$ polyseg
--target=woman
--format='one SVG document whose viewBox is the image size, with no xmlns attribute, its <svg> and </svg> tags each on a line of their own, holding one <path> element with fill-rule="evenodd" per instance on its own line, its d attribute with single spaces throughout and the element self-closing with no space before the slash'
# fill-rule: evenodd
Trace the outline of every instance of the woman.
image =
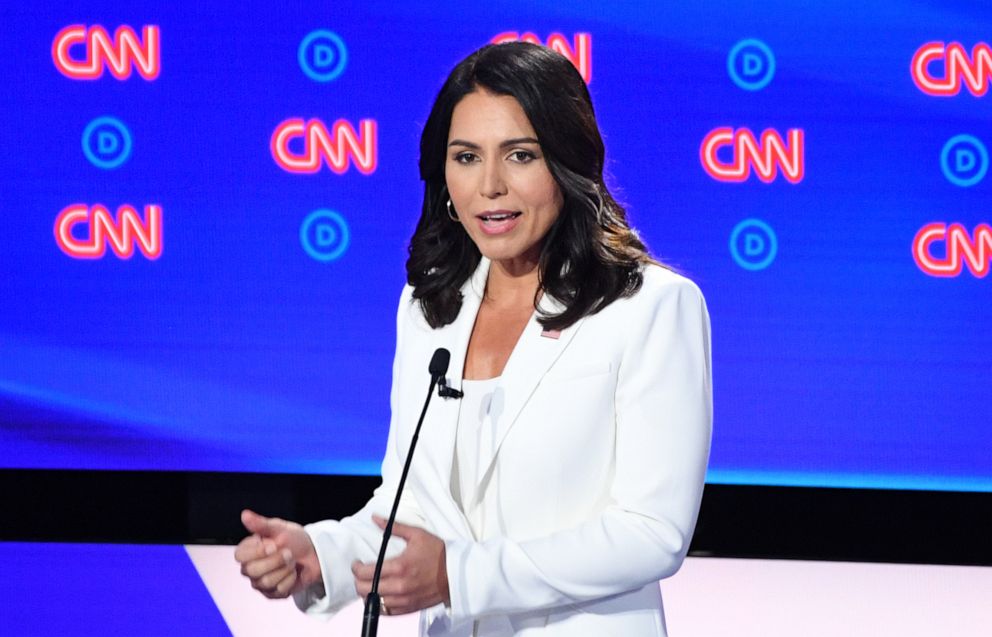
<svg viewBox="0 0 992 637">
<path fill-rule="evenodd" d="M 666 635 L 658 580 L 676 572 L 688 548 L 702 491 L 711 427 L 709 328 L 704 301 L 693 283 L 655 264 L 603 183 L 604 148 L 585 83 L 566 58 L 538 45 L 511 43 L 484 47 L 456 66 L 439 94 L 422 134 L 420 172 L 426 186 L 422 214 L 410 247 L 408 282 L 400 302 L 391 400 L 392 416 L 381 486 L 363 510 L 345 520 L 320 522 L 306 527 L 245 512 L 242 520 L 253 534 L 239 545 L 236 556 L 255 587 L 272 598 L 292 594 L 307 612 L 331 612 L 368 592 L 381 534 L 428 382 L 427 363 L 437 346 L 452 350 L 448 383 L 465 391 L 464 399 L 435 399 L 428 411 L 395 528 L 397 539 L 384 565 L 379 591 L 390 615 L 422 610 L 422 635 Z"/>
</svg>

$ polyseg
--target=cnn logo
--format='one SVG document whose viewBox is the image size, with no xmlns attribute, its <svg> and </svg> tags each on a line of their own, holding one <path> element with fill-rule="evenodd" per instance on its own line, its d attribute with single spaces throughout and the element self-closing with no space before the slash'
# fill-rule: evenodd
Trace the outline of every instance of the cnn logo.
<svg viewBox="0 0 992 637">
<path fill-rule="evenodd" d="M 984 223 L 978 224 L 972 237 L 960 223 L 947 224 L 935 222 L 926 225 L 918 231 L 913 240 L 913 257 L 920 270 L 931 276 L 938 277 L 955 277 L 961 274 L 965 265 L 975 277 L 983 278 L 988 274 L 992 257 L 992 227 Z M 934 245 L 943 244 L 943 256 L 933 255 Z"/>
<path fill-rule="evenodd" d="M 79 259 L 98 259 L 104 257 L 108 245 L 118 258 L 129 259 L 139 250 L 146 259 L 154 260 L 160 257 L 162 250 L 162 209 L 160 205 L 152 204 L 144 206 L 144 218 L 133 206 L 126 204 L 120 206 L 115 217 L 104 205 L 71 204 L 61 211 L 55 220 L 54 233 L 57 245 L 68 256 Z"/>
<path fill-rule="evenodd" d="M 497 35 L 490 41 L 494 44 L 515 41 L 522 41 L 546 46 L 569 59 L 579 72 L 585 82 L 590 84 L 592 77 L 592 36 L 588 33 L 575 33 L 571 43 L 564 35 L 556 32 L 549 35 L 546 42 L 542 42 L 535 33 L 528 32 L 521 34 L 517 32 L 507 31 Z"/>
<path fill-rule="evenodd" d="M 726 182 L 745 182 L 754 170 L 761 182 L 770 183 L 781 173 L 785 180 L 793 184 L 799 183 L 804 177 L 805 171 L 804 148 L 804 131 L 800 129 L 789 129 L 784 136 L 772 129 L 766 129 L 758 138 L 748 128 L 734 129 L 727 127 L 720 127 L 707 134 L 700 147 L 700 161 L 706 173 L 716 180 Z"/>
<path fill-rule="evenodd" d="M 992 80 L 992 49 L 986 42 L 974 45 L 970 57 L 961 43 L 953 42 L 946 45 L 942 42 L 929 42 L 920 47 L 913 56 L 911 64 L 911 73 L 914 83 L 923 93 L 934 96 L 953 96 L 959 94 L 963 85 L 977 98 L 985 95 Z M 933 74 L 933 69 L 943 66 L 943 76 Z"/>
<path fill-rule="evenodd" d="M 378 163 L 377 136 L 376 120 L 364 119 L 359 122 L 358 131 L 347 120 L 339 119 L 329 129 L 319 118 L 305 121 L 301 118 L 291 118 L 280 123 L 273 132 L 270 142 L 270 151 L 277 165 L 287 172 L 310 174 L 318 172 L 324 162 L 335 174 L 343 174 L 353 164 L 360 173 L 367 175 L 375 171 Z"/>
<path fill-rule="evenodd" d="M 140 39 L 132 26 L 121 26 L 116 29 L 112 38 L 103 26 L 70 25 L 58 32 L 52 44 L 52 56 L 56 69 L 68 78 L 79 80 L 91 80 L 100 78 L 106 69 L 118 80 L 127 80 L 135 69 L 143 79 L 150 81 L 157 78 L 161 70 L 160 49 L 160 31 L 157 25 L 142 26 Z"/>
</svg>

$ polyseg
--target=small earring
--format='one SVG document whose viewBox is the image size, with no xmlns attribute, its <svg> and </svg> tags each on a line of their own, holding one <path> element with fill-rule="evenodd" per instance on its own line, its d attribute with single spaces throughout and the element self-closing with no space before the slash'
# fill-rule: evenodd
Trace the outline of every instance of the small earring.
<svg viewBox="0 0 992 637">
<path fill-rule="evenodd" d="M 452 203 L 450 199 L 448 199 L 446 204 L 447 214 L 450 219 L 454 222 L 460 222 L 459 218 L 452 208 Z"/>
</svg>

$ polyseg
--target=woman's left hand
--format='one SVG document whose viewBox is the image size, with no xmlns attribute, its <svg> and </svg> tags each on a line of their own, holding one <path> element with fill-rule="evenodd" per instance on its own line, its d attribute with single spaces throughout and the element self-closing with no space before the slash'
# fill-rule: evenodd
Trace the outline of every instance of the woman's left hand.
<svg viewBox="0 0 992 637">
<path fill-rule="evenodd" d="M 379 584 L 379 591 L 385 615 L 397 615 L 412 612 L 431 607 L 441 602 L 450 603 L 448 584 L 445 561 L 445 544 L 441 539 L 423 529 L 394 522 L 392 534 L 406 540 L 406 547 L 400 555 L 384 561 Z M 363 563 L 356 561 L 352 565 L 356 589 L 363 600 L 370 591 L 376 563 Z M 373 515 L 374 522 L 381 528 L 385 528 L 386 520 Z"/>
</svg>

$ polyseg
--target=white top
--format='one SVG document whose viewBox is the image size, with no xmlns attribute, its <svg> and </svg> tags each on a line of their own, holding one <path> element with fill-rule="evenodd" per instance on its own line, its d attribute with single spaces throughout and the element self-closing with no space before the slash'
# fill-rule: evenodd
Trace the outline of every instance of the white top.
<svg viewBox="0 0 992 637">
<path fill-rule="evenodd" d="M 467 518 L 471 529 L 477 541 L 483 539 L 485 526 L 484 511 L 476 500 L 477 488 L 484 477 L 479 474 L 482 459 L 495 442 L 496 424 L 502 411 L 502 391 L 499 384 L 500 377 L 482 380 L 462 380 L 463 397 L 460 401 L 456 435 L 456 441 L 451 483 L 452 495 Z"/>
</svg>

